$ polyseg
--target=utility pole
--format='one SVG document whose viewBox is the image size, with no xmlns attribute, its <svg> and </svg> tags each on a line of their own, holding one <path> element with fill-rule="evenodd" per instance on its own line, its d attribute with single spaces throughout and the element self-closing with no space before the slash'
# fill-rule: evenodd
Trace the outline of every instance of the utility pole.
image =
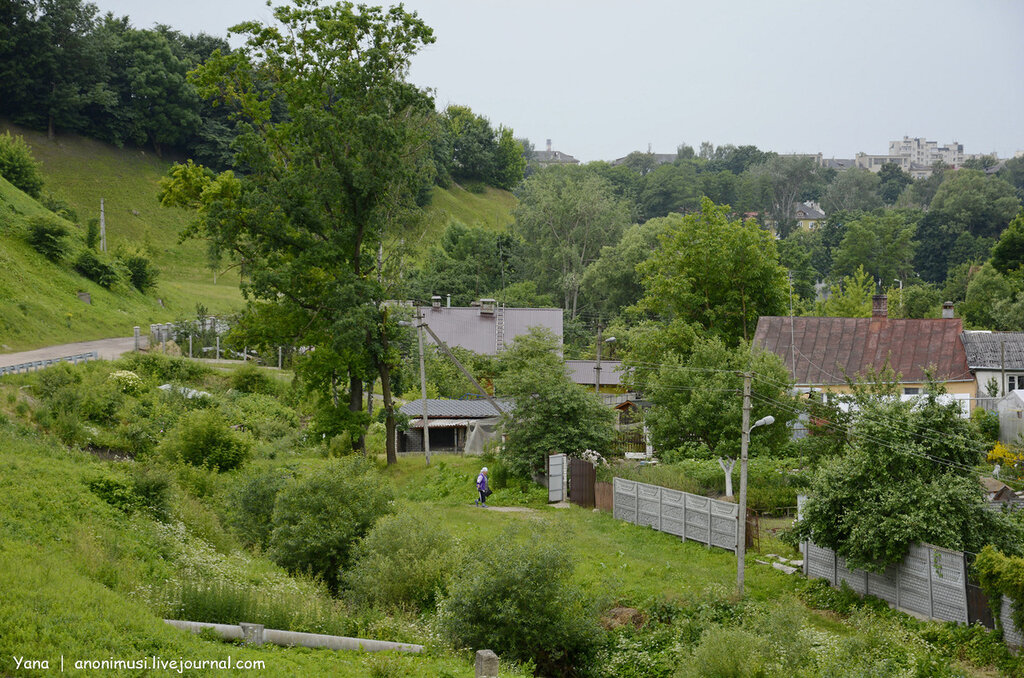
<svg viewBox="0 0 1024 678">
<path fill-rule="evenodd" d="M 595 393 L 600 396 L 601 374 L 601 361 L 602 339 L 602 327 L 599 320 L 598 326 L 595 373 Z"/>
<path fill-rule="evenodd" d="M 750 430 L 751 390 L 751 373 L 748 371 L 743 373 L 743 400 L 741 430 L 741 448 L 740 491 L 738 508 L 737 543 L 737 591 L 741 599 L 744 594 L 744 581 L 746 526 L 747 465 Z"/>
<path fill-rule="evenodd" d="M 423 321 L 422 309 L 417 305 L 417 328 L 419 351 L 419 365 L 421 385 L 422 417 L 423 429 L 423 442 L 426 459 L 426 464 L 429 468 L 431 455 L 430 451 L 429 430 L 427 391 L 425 376 L 425 369 L 423 339 L 423 329 L 426 325 Z"/>
<path fill-rule="evenodd" d="M 436 335 L 427 323 L 421 321 L 420 325 L 426 330 L 436 343 L 470 381 L 478 391 L 492 406 L 500 417 L 504 413 L 493 397 L 489 394 L 485 390 L 466 368 L 450 350 L 446 344 Z"/>
</svg>

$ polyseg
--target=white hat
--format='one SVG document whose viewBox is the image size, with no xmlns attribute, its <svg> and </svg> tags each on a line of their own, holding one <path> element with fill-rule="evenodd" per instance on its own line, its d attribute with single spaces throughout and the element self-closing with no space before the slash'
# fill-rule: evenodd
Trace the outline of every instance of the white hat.
<svg viewBox="0 0 1024 678">
<path fill-rule="evenodd" d="M 481 470 L 481 473 L 486 473 L 488 472 L 488 468 L 487 467 L 483 467 Z"/>
</svg>

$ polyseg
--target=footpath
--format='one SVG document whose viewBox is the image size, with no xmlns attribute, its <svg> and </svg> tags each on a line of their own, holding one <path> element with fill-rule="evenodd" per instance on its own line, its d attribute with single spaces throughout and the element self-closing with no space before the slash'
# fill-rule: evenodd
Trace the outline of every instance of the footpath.
<svg viewBox="0 0 1024 678">
<path fill-rule="evenodd" d="M 4 367 L 37 361 L 58 359 L 69 356 L 92 352 L 96 352 L 100 359 L 112 360 L 134 350 L 134 337 L 123 337 L 56 345 L 28 351 L 0 354 L 0 367 Z M 144 348 L 149 344 L 147 335 L 141 335 L 140 340 L 140 347 Z"/>
</svg>

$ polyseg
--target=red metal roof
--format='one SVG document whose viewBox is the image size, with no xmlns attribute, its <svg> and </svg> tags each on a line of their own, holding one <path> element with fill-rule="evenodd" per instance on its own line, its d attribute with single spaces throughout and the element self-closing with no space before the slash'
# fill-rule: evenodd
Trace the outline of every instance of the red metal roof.
<svg viewBox="0 0 1024 678">
<path fill-rule="evenodd" d="M 905 384 L 925 381 L 925 370 L 931 368 L 938 379 L 944 381 L 968 381 L 972 379 L 960 334 L 963 329 L 959 319 L 828 318 L 766 316 L 759 319 L 753 345 L 777 354 L 783 359 L 797 385 L 833 385 L 846 383 L 847 377 L 863 376 L 870 369 L 881 370 L 887 362 Z"/>
</svg>

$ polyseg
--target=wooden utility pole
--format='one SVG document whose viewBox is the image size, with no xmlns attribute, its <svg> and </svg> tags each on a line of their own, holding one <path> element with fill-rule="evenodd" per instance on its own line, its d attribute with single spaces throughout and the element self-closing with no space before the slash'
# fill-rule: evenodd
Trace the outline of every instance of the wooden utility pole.
<svg viewBox="0 0 1024 678">
<path fill-rule="evenodd" d="M 741 598 L 744 594 L 744 581 L 746 526 L 747 463 L 750 431 L 751 389 L 752 374 L 748 371 L 743 373 L 743 400 L 741 430 L 740 491 L 738 509 L 737 542 L 737 593 Z"/>
<path fill-rule="evenodd" d="M 595 393 L 600 396 L 601 374 L 601 362 L 602 340 L 602 327 L 599 321 L 598 325 L 596 354 L 595 377 Z"/>
<path fill-rule="evenodd" d="M 425 375 L 425 368 L 423 338 L 423 329 L 425 326 L 423 319 L 421 307 L 417 306 L 417 328 L 419 351 L 419 365 L 421 385 L 422 416 L 423 432 L 423 443 L 426 460 L 426 465 L 430 466 L 430 459 L 431 455 L 430 450 L 428 410 L 427 389 Z"/>
</svg>

